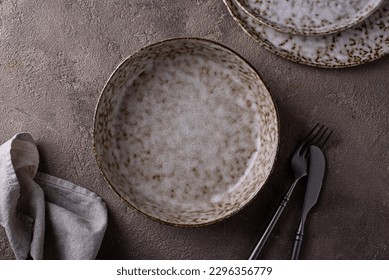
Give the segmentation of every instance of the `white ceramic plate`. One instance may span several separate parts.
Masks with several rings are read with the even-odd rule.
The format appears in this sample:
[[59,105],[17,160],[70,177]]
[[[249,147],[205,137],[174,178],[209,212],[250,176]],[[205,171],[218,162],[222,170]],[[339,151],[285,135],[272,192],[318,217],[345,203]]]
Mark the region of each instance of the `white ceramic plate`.
[[211,223],[222,219],[238,211],[258,193],[269,175],[275,159],[278,143],[278,119],[272,98],[254,69],[233,51],[210,41],[190,38],[163,41],[144,48],[125,60],[112,75],[102,93],[95,113],[94,134],[94,144],[97,160],[104,176],[112,187],[126,203],[152,218],[169,224],[191,226]]
[[354,27],[345,30],[338,33],[322,36],[305,36],[288,34],[277,31],[259,22],[250,16],[233,0],[223,0],[230,13],[240,26],[252,37],[263,46],[276,54],[293,61],[313,66],[332,68],[348,67],[366,63],[381,57],[389,53],[389,1],[385,2],[382,7],[375,12],[367,19]]
[[236,0],[239,5],[249,14],[262,23],[282,32],[303,35],[321,35],[334,33],[352,26],[364,20],[380,6],[383,0],[287,0]]

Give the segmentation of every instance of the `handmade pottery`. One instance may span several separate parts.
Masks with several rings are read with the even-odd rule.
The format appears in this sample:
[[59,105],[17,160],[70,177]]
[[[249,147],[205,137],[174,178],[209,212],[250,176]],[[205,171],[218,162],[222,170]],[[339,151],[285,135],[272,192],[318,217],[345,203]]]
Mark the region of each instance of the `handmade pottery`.
[[287,1],[269,0],[236,0],[239,5],[250,15],[262,23],[282,32],[303,35],[321,35],[334,33],[352,26],[364,20],[380,6],[383,0],[344,0],[340,1],[328,0],[291,0]]
[[153,219],[175,225],[192,226],[212,223],[236,213],[253,198],[263,186],[271,171],[275,159],[278,143],[278,120],[276,110],[271,96],[255,70],[241,57],[229,49],[211,41],[191,38],[164,41],[145,47],[125,60],[114,72],[103,90],[95,112],[94,133],[94,145],[97,161],[104,176],[111,186],[126,203]]
[[260,23],[249,15],[233,0],[223,0],[229,11],[239,26],[260,44],[276,54],[293,61],[313,66],[332,68],[348,67],[363,64],[379,58],[389,53],[389,1],[385,2],[380,8],[367,19],[358,25],[335,34],[323,36],[304,36],[288,34],[280,32]]

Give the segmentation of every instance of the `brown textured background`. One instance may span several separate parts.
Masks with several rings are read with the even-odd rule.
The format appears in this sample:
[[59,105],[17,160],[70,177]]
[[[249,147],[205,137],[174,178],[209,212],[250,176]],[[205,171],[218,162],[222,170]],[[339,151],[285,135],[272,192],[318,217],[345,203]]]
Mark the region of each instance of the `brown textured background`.
[[[297,64],[279,57],[260,47],[238,27],[228,13],[221,0],[100,0],[96,1],[86,0],[8,0],[0,2],[0,143],[4,142],[18,132],[29,132],[36,139],[41,155],[41,170],[84,186],[98,193],[106,202],[109,208],[109,224],[98,258],[103,259],[243,259],[247,258],[292,178],[289,162],[290,155],[307,130],[317,122],[325,123],[337,132],[326,150],[328,161],[328,171],[320,200],[309,220],[302,255],[303,259],[389,259],[389,155],[388,150],[389,60],[388,56],[368,64],[352,68],[335,70],[314,68]],[[278,106],[281,122],[281,138],[280,153],[273,173],[260,196],[235,216],[213,225],[197,228],[177,228],[157,223],[126,207],[111,190],[100,175],[92,151],[92,129],[94,109],[101,89],[113,70],[124,58],[147,44],[168,38],[189,36],[201,37],[217,41],[235,50],[249,60],[259,72],[273,95]],[[290,255],[303,195],[301,184],[259,258],[287,259]],[[14,259],[9,245],[4,230],[0,227],[0,259]]]

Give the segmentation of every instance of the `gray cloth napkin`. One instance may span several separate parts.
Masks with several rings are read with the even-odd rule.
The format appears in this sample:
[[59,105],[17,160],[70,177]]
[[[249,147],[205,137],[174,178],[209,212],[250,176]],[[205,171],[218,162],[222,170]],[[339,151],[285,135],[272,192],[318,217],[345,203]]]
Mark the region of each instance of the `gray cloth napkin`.
[[107,208],[101,198],[91,191],[64,180],[37,171],[39,162],[39,156],[37,148],[30,134],[23,133],[16,135],[11,139],[0,146],[0,223],[5,229],[10,245],[14,252],[17,259],[94,259],[98,253],[107,225]]

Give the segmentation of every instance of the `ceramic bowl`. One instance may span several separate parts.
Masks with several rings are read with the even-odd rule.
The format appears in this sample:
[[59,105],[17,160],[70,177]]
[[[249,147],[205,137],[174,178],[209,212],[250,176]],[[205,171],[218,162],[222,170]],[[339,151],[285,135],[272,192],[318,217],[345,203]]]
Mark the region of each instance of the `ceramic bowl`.
[[194,226],[212,223],[236,213],[254,197],[263,186],[271,171],[275,159],[278,143],[278,120],[276,110],[271,96],[254,68],[238,55],[224,46],[207,40],[191,38],[183,38],[163,41],[143,48],[125,60],[113,73],[102,92],[96,109],[94,127],[94,149],[99,166],[105,178],[116,193],[129,205],[153,219],[173,225]]

